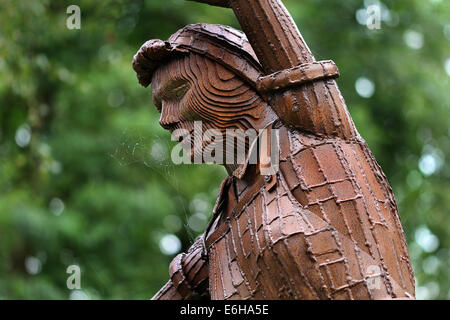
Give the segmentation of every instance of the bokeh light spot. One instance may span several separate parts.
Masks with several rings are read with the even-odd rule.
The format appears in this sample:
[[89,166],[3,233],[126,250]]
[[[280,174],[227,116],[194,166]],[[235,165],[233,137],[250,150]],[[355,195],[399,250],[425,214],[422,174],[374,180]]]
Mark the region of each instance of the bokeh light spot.
[[85,292],[82,290],[72,290],[69,297],[70,300],[88,300],[90,299],[86,292]]
[[439,269],[440,265],[440,259],[433,255],[428,257],[424,260],[422,265],[423,269],[426,274],[433,275],[437,273]]
[[374,94],[375,90],[375,84],[370,79],[363,77],[361,77],[356,80],[355,84],[355,88],[357,92],[361,97],[365,98],[369,98]]
[[17,130],[15,136],[15,140],[18,146],[22,148],[26,147],[30,142],[31,138],[31,129],[29,125],[27,124],[22,124]]
[[55,198],[57,197],[53,198],[52,198],[49,204],[49,208],[52,213],[57,216],[61,215],[61,214],[64,210],[65,206],[63,201],[59,198]]
[[114,108],[120,107],[123,103],[125,99],[125,97],[122,91],[118,89],[119,90],[115,90],[109,93],[107,100],[109,105]]
[[450,58],[449,58],[445,60],[444,66],[445,70],[448,76],[450,76]]
[[28,256],[25,260],[25,267],[28,274],[33,275],[39,274],[42,268],[42,264],[40,259],[36,257],[32,256]]
[[200,232],[206,227],[207,219],[205,215],[201,213],[194,213],[188,220],[188,225],[193,231]]
[[180,218],[178,216],[174,215],[169,215],[164,218],[163,223],[164,227],[170,232],[178,232],[182,227],[182,222]]
[[162,237],[159,242],[159,246],[162,253],[166,255],[173,255],[179,252],[181,248],[181,242],[178,237],[172,234],[167,234]]
[[157,142],[156,142],[152,145],[150,153],[152,157],[155,161],[162,162],[166,160],[167,158],[167,151],[165,147],[161,143]]
[[406,30],[403,36],[403,39],[407,46],[413,49],[417,50],[422,48],[424,43],[424,38],[423,34],[417,31],[413,30]]
[[426,252],[434,252],[439,246],[439,241],[438,237],[431,232],[426,226],[420,226],[415,232],[415,239],[418,245]]

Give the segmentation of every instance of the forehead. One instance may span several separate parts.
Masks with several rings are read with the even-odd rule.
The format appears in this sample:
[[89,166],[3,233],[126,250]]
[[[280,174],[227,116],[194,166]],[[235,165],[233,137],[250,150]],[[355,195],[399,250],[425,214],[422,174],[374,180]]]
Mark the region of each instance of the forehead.
[[189,59],[190,56],[186,56],[188,57],[175,58],[160,66],[154,73],[152,79],[152,91],[154,95],[157,95],[163,91],[174,81],[178,81],[181,79],[186,79],[182,66],[185,59]]

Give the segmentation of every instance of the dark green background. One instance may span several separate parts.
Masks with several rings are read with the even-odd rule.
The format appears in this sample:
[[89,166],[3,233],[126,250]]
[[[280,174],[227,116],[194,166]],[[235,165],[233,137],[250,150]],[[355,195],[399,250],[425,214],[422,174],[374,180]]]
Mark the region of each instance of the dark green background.
[[[210,165],[190,165],[174,166],[170,161],[170,135],[158,126],[158,114],[152,104],[150,89],[141,88],[131,67],[132,57],[142,43],[151,38],[165,38],[186,24],[200,22],[228,24],[239,27],[231,11],[181,0],[61,1],[1,0],[0,5],[0,299],[65,299],[69,298],[114,299],[146,299],[151,297],[168,278],[168,265],[172,258],[160,252],[160,241],[166,234],[174,234],[182,241],[182,250],[187,249],[208,217],[216,197],[217,187],[226,174],[222,167]],[[340,68],[341,77],[338,82],[358,129],[369,145],[387,175],[396,196],[416,275],[418,298],[450,298],[449,274],[450,170],[447,160],[450,156],[449,104],[450,72],[450,2],[446,0],[384,0],[382,30],[370,30],[356,20],[356,12],[375,1],[349,0],[284,0],[285,4],[292,14],[317,60],[333,59]],[[75,263],[81,267],[81,290],[73,292],[66,287],[66,267]],[[75,3],[81,7],[81,30],[66,29],[66,7]],[[361,76],[370,79],[375,86],[375,93],[367,99],[357,94],[355,83]]]

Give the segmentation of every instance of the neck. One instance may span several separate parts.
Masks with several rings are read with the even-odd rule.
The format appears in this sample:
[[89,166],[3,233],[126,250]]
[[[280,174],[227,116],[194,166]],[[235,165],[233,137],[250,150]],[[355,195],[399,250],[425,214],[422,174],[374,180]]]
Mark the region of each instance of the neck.
[[[270,106],[265,105],[260,109],[262,110],[260,115],[257,119],[249,121],[250,125],[249,129],[254,129],[258,134],[260,130],[265,129],[269,125],[278,118]],[[259,157],[257,157],[258,162],[257,164],[251,163],[248,164],[244,163],[224,164],[225,169],[226,169],[229,176],[235,175],[236,176],[239,171],[243,169],[247,172],[250,166],[258,166],[259,162]],[[241,177],[241,179],[249,183],[254,180],[254,177],[249,177],[255,175],[246,174]],[[251,145],[249,150],[247,147],[246,150],[245,159],[247,159],[248,155],[251,150]],[[234,151],[236,153],[236,147]]]

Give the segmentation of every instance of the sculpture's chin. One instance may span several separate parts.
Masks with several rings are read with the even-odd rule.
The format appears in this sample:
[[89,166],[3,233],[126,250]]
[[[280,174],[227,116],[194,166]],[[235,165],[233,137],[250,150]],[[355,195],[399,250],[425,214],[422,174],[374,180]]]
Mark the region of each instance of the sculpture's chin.
[[[220,133],[219,129],[210,128],[200,131],[190,127],[188,123],[178,130],[174,140],[178,140],[180,144],[189,158],[191,163],[196,164],[205,164],[203,163],[224,165],[231,168],[236,167],[244,163],[249,149],[257,135],[257,131],[255,129],[252,138],[246,138],[244,131]],[[216,131],[208,131],[212,129]]]

